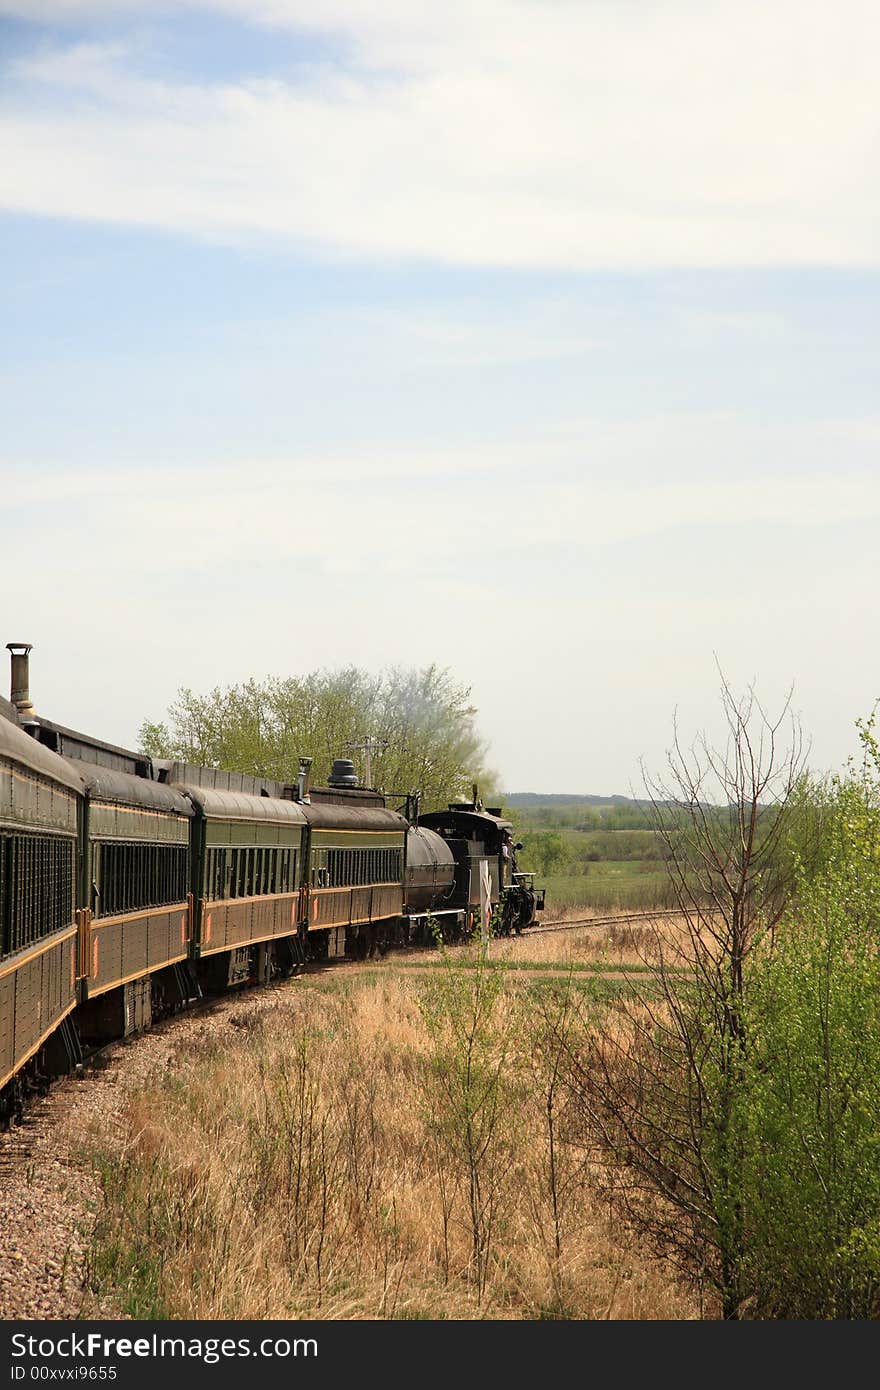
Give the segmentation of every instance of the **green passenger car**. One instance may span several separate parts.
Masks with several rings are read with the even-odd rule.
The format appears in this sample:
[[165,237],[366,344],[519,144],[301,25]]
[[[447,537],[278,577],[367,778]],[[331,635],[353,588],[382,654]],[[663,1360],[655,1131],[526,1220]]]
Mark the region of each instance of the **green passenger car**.
[[78,812],[83,785],[77,772],[57,756],[40,746],[0,711],[0,1119],[19,1109],[23,1085],[41,1073],[42,1051],[76,1005],[78,964],[77,957],[76,897]]
[[193,951],[198,959],[298,933],[301,916],[301,868],[303,832],[307,823],[301,807],[292,801],[194,786],[183,788],[195,807],[193,882],[195,909]]
[[[180,1001],[181,987],[172,967],[188,959],[190,932],[190,828],[194,811],[188,799],[172,788],[122,772],[82,763],[80,767],[85,786],[82,904],[82,996],[81,1031],[89,1038],[109,1037],[120,1020],[123,1034],[136,1030]],[[92,1002],[113,992],[114,997],[97,1006]]]

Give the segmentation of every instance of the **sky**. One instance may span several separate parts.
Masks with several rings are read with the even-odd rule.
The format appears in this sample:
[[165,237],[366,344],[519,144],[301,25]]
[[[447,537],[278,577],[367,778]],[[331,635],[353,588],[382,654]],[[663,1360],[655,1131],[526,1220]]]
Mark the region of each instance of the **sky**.
[[640,793],[642,764],[660,770],[673,733],[719,735],[719,673],[775,710],[790,691],[817,770],[840,767],[857,746],[855,725],[880,696],[878,534],[880,515],[880,105],[875,97],[880,8],[856,0],[420,0],[0,0],[0,458],[3,564],[0,640],[33,642],[31,696],[43,714],[130,746],[144,718],[160,719],[178,690],[353,664],[370,669],[438,663],[471,689],[492,765],[506,791]]

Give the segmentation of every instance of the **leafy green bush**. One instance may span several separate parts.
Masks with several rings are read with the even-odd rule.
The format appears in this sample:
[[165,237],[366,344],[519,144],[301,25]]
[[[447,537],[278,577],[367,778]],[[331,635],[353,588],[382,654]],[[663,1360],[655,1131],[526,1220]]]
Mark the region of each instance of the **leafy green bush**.
[[[699,1285],[714,1287],[723,1317],[867,1318],[880,1312],[880,753],[871,722],[863,726],[864,766],[815,787],[803,776],[802,741],[795,726],[788,751],[779,742],[780,719],[770,721],[752,693],[737,701],[725,685],[723,695],[731,738],[725,750],[676,748],[669,763],[675,787],[656,801],[669,852],[667,864],[685,925],[676,933],[659,924],[654,974],[659,1004],[636,988],[634,1001],[621,1000],[613,1029],[591,1028],[569,1052],[569,1077],[577,1132],[598,1167],[610,1205]],[[713,778],[724,794],[717,809],[707,808],[704,787]]]
[[876,1315],[880,1301],[880,821],[877,756],[871,726],[864,728],[866,761],[863,771],[832,781],[825,798],[825,830],[821,869],[804,881],[773,947],[758,954],[748,990],[750,1048],[740,1112],[747,1160],[743,1198],[745,1214],[745,1277],[758,1315],[800,1318],[865,1318]]

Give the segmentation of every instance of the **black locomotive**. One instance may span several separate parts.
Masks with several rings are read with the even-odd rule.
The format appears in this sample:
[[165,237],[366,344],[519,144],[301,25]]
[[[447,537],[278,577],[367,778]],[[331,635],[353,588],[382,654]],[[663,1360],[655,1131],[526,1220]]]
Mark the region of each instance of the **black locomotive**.
[[28,693],[28,644],[12,644],[12,702],[0,699],[0,1120],[17,1114],[28,1089],[78,1065],[83,1045],[130,1034],[207,993],[292,972],[306,961],[377,954],[389,947],[461,938],[477,927],[521,931],[545,905],[530,876],[517,871],[511,824],[477,799],[419,818],[417,797],[394,810],[380,793],[359,786],[351,762],[337,760],[325,787],[310,787],[311,761],[303,758],[297,783],[288,784],[221,770],[155,760],[66,728],[36,714]]

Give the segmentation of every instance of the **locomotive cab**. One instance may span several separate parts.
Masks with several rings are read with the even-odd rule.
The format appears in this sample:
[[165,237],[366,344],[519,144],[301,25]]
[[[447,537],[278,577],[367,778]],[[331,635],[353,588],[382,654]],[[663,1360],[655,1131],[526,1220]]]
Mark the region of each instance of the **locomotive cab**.
[[484,808],[475,795],[472,803],[452,803],[447,809],[420,817],[420,824],[433,830],[446,842],[455,860],[454,905],[467,911],[470,927],[485,914],[487,890],[489,915],[502,935],[520,931],[533,922],[535,912],[544,909],[544,891],[534,889],[534,875],[517,871],[515,852],[520,847],[512,842],[512,823],[502,817],[500,808]]

